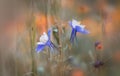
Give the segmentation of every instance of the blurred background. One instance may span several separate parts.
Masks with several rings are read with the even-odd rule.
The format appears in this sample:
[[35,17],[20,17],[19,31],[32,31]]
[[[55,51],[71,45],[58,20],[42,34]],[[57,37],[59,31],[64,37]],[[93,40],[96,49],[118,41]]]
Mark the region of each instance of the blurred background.
[[[120,76],[120,1],[118,0],[0,0],[0,76]],[[57,64],[56,61],[51,61],[50,63],[46,62],[50,60],[45,50],[45,54],[44,52],[39,54],[35,52],[34,48],[35,48],[36,44],[39,40],[39,38],[42,33],[42,32],[46,32],[48,28],[52,27],[55,28],[64,28],[64,33],[62,37],[61,35],[61,42],[68,42],[70,36],[70,32],[71,30],[67,23],[73,19],[77,19],[75,20],[81,21],[82,24],[86,25],[86,28],[90,31],[90,35],[85,35],[77,34],[77,40],[76,46],[70,46],[71,49],[68,49],[69,45],[67,44],[63,47],[61,47],[67,49],[67,51],[70,50],[70,54],[67,57],[63,55],[63,60],[68,60],[69,64],[65,63],[65,64],[67,68],[68,69],[64,70],[64,74],[60,74],[55,70],[60,71],[56,69]],[[99,59],[103,61],[105,65],[99,68],[99,69],[94,67],[93,62],[97,62],[95,60],[96,56],[94,55],[97,55]],[[102,49],[95,50],[94,44],[97,40],[101,42]],[[54,40],[54,33],[53,35],[53,41],[56,45],[57,43],[58,42]],[[65,50],[65,55],[69,54]],[[50,64],[51,62],[51,65],[47,65]]]

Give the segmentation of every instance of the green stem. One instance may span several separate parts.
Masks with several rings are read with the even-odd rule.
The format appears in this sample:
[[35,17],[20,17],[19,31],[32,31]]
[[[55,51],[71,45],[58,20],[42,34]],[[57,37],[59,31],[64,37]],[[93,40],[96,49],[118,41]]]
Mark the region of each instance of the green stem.
[[36,33],[35,28],[36,30],[34,23],[34,19],[33,14],[32,12],[32,17],[30,19],[28,23],[28,29],[30,27],[32,29],[29,30],[30,42],[30,49],[31,53],[32,67],[32,74],[33,72],[32,76],[36,76],[37,74],[36,66],[35,59],[35,54],[34,56],[35,52],[35,39],[36,35],[35,37]]

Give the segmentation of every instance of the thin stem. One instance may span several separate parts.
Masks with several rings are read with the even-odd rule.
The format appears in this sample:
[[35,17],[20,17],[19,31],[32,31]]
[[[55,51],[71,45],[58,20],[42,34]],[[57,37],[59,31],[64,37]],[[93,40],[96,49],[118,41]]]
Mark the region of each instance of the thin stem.
[[29,30],[30,42],[31,46],[30,44],[31,51],[31,55],[32,63],[32,74],[33,72],[32,76],[36,76],[37,74],[36,66],[34,53],[35,45],[35,34],[36,36],[35,31],[34,18],[34,12],[33,8],[34,10],[33,6],[34,8],[33,4],[33,0],[31,0],[31,8],[32,6],[31,11],[31,15],[30,19],[28,23],[28,28],[29,26],[33,29]]
[[[47,9],[45,15],[46,13],[47,25],[47,30],[50,26],[50,22],[49,18],[50,12],[50,8],[51,4],[50,0],[47,0]],[[51,60],[50,60],[52,56],[50,52],[50,49],[47,49],[48,54],[48,58],[47,63],[48,61],[48,71],[50,75],[51,76],[52,75],[51,66]]]
[[35,41],[35,35],[33,27],[32,30],[28,33],[30,33],[30,37],[31,47],[30,45],[31,50],[31,54],[32,62],[32,72],[33,72],[32,76],[36,76],[37,72],[36,74],[36,67],[34,54],[34,50],[35,44],[34,45]]

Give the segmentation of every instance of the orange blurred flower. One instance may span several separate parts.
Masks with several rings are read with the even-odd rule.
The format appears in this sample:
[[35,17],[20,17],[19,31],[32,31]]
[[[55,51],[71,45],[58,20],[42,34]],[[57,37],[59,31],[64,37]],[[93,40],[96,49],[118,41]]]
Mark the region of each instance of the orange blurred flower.
[[[37,14],[39,13],[35,14],[35,25],[37,26],[38,32],[40,32],[41,33],[46,31],[48,27],[48,24],[49,26],[54,23],[54,20],[52,16],[48,16],[44,14],[41,13]],[[48,23],[49,20],[49,24]]]
[[47,25],[47,19],[45,15],[43,14],[36,14],[35,17],[35,23],[37,27],[39,32],[41,32],[46,31]]
[[95,46],[96,50],[100,50],[103,49],[103,46],[101,42],[97,41],[96,43],[95,41]]
[[[93,19],[89,17],[87,17],[82,20],[82,24],[86,25],[87,29],[91,30],[90,31],[90,34],[88,35],[93,36],[98,36],[98,34],[102,32],[101,31],[100,23],[99,23]],[[88,24],[89,24],[89,25],[88,26]],[[94,28],[93,29],[93,27],[94,27]]]
[[78,69],[73,71],[71,76],[84,76],[84,72]]
[[90,9],[87,5],[82,5],[78,7],[77,11],[80,13],[87,13],[91,10]]
[[68,0],[70,1],[65,0],[61,0],[61,6],[64,8],[70,8],[74,6],[74,0]]

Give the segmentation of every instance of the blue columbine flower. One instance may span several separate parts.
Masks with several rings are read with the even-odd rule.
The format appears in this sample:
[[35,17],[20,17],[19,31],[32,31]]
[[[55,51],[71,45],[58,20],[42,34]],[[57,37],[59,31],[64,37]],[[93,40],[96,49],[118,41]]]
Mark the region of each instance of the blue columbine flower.
[[89,34],[89,31],[85,29],[85,25],[79,24],[81,23],[73,19],[72,21],[69,21],[69,25],[71,26],[72,30],[71,34],[70,41],[73,42],[75,37],[76,37],[76,33],[79,32],[83,34]]
[[52,50],[55,46],[54,45],[51,41],[50,39],[51,31],[50,29],[48,32],[48,33],[47,35],[44,31],[43,35],[40,36],[39,42],[37,42],[37,45],[36,50],[38,53],[42,51],[43,51],[43,49],[47,46]]

